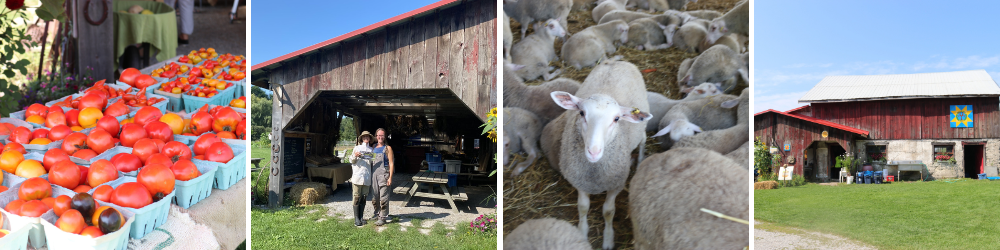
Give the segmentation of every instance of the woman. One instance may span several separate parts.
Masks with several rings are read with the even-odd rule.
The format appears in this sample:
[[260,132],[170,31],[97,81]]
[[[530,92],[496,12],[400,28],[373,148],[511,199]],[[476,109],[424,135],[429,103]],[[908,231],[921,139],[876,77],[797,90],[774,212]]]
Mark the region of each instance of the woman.
[[374,223],[378,226],[386,224],[385,220],[388,216],[389,192],[389,188],[394,170],[394,158],[392,148],[386,144],[386,132],[384,128],[379,128],[376,133],[376,138],[377,144],[373,151],[376,155],[374,165],[374,171],[372,177],[373,187],[372,185],[373,195],[372,202],[375,209],[373,218],[378,220]]
[[[193,19],[194,7],[194,0],[165,0],[164,3],[177,11],[180,15],[178,31],[180,31],[180,35],[178,37],[178,44],[189,44],[189,36],[193,33],[194,23]],[[175,8],[175,4],[177,5]]]
[[352,175],[349,181],[352,183],[353,207],[356,226],[362,226],[367,223],[363,218],[364,204],[371,184],[372,168],[372,161],[371,154],[374,150],[371,146],[373,140],[371,132],[363,131],[357,139],[356,147],[352,150],[354,154],[349,158],[352,165]]

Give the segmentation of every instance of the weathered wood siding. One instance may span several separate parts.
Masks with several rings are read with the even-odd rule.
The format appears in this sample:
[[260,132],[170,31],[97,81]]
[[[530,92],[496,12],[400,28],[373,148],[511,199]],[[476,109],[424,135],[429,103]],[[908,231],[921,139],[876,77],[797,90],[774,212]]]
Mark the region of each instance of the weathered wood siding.
[[[806,148],[816,141],[835,142],[839,144],[848,152],[853,152],[853,142],[855,134],[838,129],[820,125],[815,123],[774,113],[766,113],[754,117],[754,132],[755,140],[762,140],[770,146],[779,147],[779,152],[782,156],[782,165],[786,164],[789,158],[795,158],[795,174],[803,175],[804,156]],[[785,143],[790,143],[790,151],[783,151],[782,148]],[[821,137],[824,130],[829,132],[827,138]],[[776,172],[779,169],[772,169]]]
[[[812,103],[812,110],[813,117],[848,126],[869,131],[871,139],[937,139],[1000,138],[1000,99],[993,97],[983,98],[951,98],[891,100],[833,103]],[[951,128],[949,123],[950,117],[950,105],[973,105],[974,121],[974,128]]]
[[485,121],[487,112],[496,102],[496,1],[479,0],[465,2],[360,35],[328,48],[321,49],[287,61],[270,72],[270,81],[280,86],[288,96],[283,102],[280,124],[286,124],[312,100],[315,94],[325,90],[410,89],[450,89],[481,119]]

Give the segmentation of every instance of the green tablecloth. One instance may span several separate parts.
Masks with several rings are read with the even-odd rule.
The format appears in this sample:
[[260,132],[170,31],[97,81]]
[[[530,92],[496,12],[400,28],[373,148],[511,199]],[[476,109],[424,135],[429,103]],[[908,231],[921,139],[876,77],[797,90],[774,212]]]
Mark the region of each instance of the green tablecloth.
[[[158,61],[163,61],[176,56],[177,42],[177,26],[175,14],[175,10],[164,3],[152,1],[113,1],[114,22],[115,64],[116,69],[119,64],[118,59],[124,52],[127,46],[139,43],[149,43]],[[120,13],[121,9],[127,11],[132,5],[138,5],[156,14],[151,15]]]

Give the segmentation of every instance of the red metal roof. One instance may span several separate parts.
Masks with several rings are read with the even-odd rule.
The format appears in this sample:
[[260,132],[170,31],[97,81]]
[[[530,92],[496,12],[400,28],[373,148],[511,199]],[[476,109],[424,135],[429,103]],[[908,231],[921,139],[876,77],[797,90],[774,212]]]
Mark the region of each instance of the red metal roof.
[[460,0],[442,0],[437,2],[417,9],[379,22],[362,28],[307,47],[279,57],[251,66],[251,71],[263,68],[272,64],[287,60],[320,48],[337,43],[358,35],[383,27],[401,20],[415,16],[421,13],[439,8],[458,1]]
[[[771,112],[795,118],[817,124],[834,128],[857,134],[859,134],[867,137],[870,133],[868,131],[847,126],[820,119],[804,116],[792,114],[771,109],[769,109],[755,114],[753,115],[755,116]],[[792,111],[797,110],[799,108],[791,110]]]
[[811,107],[809,106],[811,105],[805,105],[803,106],[786,111],[784,112],[787,113],[793,113],[797,111],[801,111],[806,109]]

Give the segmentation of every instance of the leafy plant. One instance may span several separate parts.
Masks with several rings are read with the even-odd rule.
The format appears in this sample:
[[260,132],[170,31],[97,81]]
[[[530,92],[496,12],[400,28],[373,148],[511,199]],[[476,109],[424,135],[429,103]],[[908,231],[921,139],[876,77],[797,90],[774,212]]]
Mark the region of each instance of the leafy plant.
[[[483,130],[482,134],[487,134],[488,138],[492,140],[493,143],[496,143],[497,137],[497,133],[496,129],[497,125],[497,107],[493,107],[487,115],[487,122],[482,125]],[[488,175],[491,177],[496,174],[497,170],[495,169]],[[494,154],[493,160],[496,161],[496,154]]]
[[846,153],[836,157],[835,160],[835,164],[834,168],[847,168],[844,170],[849,173],[853,171],[857,165],[861,163],[859,159],[852,155]]
[[56,20],[66,21],[64,10],[64,0],[41,0],[42,4],[35,9],[35,13],[26,11],[24,0],[6,0],[5,4],[6,8],[0,9],[0,72],[3,76],[0,80],[0,115],[8,115],[21,109],[19,102],[26,98],[21,93],[30,93],[28,89],[23,89],[10,80],[19,74],[26,77],[31,62],[26,55],[26,48],[38,46],[26,32],[28,20],[32,20],[36,17],[46,21]]
[[759,137],[754,141],[754,167],[763,175],[771,172],[772,158],[767,145],[761,141]]
[[489,214],[483,214],[478,217],[474,220],[470,222],[470,228],[473,232],[477,233],[488,234],[495,234],[497,226],[496,212]]

